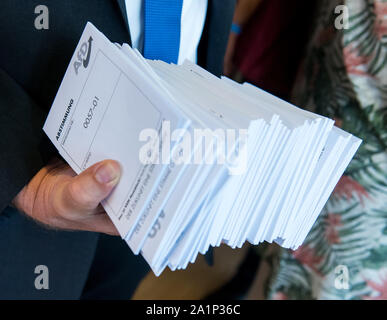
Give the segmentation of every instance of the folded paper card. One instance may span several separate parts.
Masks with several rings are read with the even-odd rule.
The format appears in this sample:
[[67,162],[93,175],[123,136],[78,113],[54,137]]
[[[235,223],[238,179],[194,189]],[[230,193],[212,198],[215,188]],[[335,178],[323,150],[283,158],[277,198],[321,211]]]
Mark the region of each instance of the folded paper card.
[[98,161],[112,159],[119,161],[123,170],[119,184],[102,204],[121,236],[136,255],[141,253],[157,276],[168,266],[172,270],[186,268],[189,262],[194,262],[199,253],[203,254],[212,246],[218,246],[223,242],[234,248],[242,246],[245,241],[255,244],[265,241],[275,242],[284,247],[294,249],[301,245],[338,181],[360,145],[361,140],[334,126],[333,120],[301,109],[249,84],[239,84],[227,78],[218,78],[189,61],[179,66],[154,60],[147,60],[126,44],[113,44],[90,23],[87,23],[44,125],[44,130],[62,156],[78,174]]

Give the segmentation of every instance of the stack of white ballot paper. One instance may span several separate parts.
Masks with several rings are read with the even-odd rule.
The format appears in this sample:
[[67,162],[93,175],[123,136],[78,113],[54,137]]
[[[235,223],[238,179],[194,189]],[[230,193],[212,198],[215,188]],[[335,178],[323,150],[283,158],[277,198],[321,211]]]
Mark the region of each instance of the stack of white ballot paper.
[[285,248],[295,249],[301,245],[341,176],[359,147],[361,140],[334,126],[333,120],[301,109],[249,84],[240,84],[226,78],[217,78],[200,67],[189,62],[179,65],[144,59],[138,51],[125,44],[112,43],[90,23],[87,23],[44,125],[44,130],[61,155],[78,174],[95,163],[105,159],[116,159],[123,169],[119,184],[102,204],[120,234],[135,254],[141,253],[157,276],[168,266],[172,270],[186,268],[189,262],[194,262],[198,253],[205,254],[210,247],[225,243],[233,248],[242,246],[246,240],[255,245],[263,241],[274,242]]

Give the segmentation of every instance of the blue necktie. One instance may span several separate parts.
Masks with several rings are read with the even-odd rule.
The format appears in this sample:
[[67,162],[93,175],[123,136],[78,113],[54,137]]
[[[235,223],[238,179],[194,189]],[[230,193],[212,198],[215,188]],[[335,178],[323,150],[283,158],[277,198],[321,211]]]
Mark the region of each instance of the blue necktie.
[[144,57],[150,59],[158,59],[170,63],[170,62],[177,63],[178,60],[180,41],[181,13],[183,0],[145,0],[144,11],[145,18],[144,21]]

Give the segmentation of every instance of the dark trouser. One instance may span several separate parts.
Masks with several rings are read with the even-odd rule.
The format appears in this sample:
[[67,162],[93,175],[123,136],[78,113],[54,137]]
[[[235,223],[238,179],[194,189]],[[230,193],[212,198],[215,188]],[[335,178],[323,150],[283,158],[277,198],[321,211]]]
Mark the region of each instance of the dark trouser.
[[[127,299],[131,297],[139,283],[149,270],[142,257],[133,255],[128,246],[118,237],[114,237],[87,232],[68,232],[49,230],[39,225],[13,208],[7,207],[0,215],[0,299]],[[36,282],[47,284],[44,280],[40,281],[45,271],[36,266],[47,266],[48,274],[48,289],[36,287]]]
[[135,256],[126,243],[117,237],[105,235],[100,235],[94,259],[90,269],[89,275],[82,294],[81,299],[130,299],[142,278],[148,273],[149,267],[141,255]]

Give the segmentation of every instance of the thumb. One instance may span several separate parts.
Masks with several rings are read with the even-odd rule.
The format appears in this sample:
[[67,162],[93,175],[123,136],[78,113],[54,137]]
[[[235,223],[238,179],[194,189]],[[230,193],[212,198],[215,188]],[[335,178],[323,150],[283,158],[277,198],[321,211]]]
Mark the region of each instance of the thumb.
[[104,160],[93,165],[71,180],[67,185],[64,191],[64,199],[66,204],[74,211],[91,211],[97,207],[99,203],[109,195],[118,182],[120,177],[121,171],[120,166],[117,161],[109,160]]

